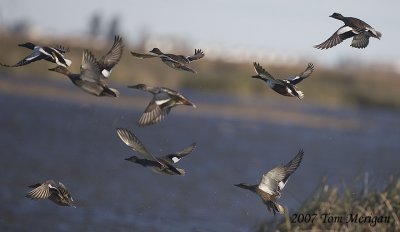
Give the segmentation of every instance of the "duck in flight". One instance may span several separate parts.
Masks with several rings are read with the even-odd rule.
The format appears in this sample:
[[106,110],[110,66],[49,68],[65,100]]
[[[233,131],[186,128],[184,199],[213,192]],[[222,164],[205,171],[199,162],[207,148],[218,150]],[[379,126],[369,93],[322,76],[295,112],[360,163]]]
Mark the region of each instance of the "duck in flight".
[[189,56],[170,54],[163,53],[159,48],[153,48],[150,52],[154,54],[144,54],[133,52],[131,52],[132,55],[138,58],[144,59],[145,58],[152,58],[157,57],[161,59],[165,64],[172,68],[177,70],[181,70],[191,72],[195,74],[197,73],[196,71],[188,67],[187,64],[188,64],[196,60],[203,58],[205,54],[204,53],[203,51],[199,49],[195,49],[195,51],[193,55]]
[[266,82],[268,86],[272,88],[276,92],[282,95],[292,97],[296,97],[301,100],[304,96],[303,92],[296,89],[296,85],[311,75],[314,69],[314,65],[310,62],[307,67],[303,72],[296,76],[290,79],[276,79],[270,74],[258,63],[254,62],[253,64],[257,75],[251,77],[262,80]]
[[72,62],[64,57],[64,53],[69,52],[69,49],[62,46],[50,47],[46,46],[42,46],[36,45],[30,42],[28,42],[23,44],[19,44],[18,46],[27,48],[33,50],[33,53],[32,53],[17,63],[13,65],[9,65],[0,63],[1,66],[8,67],[17,67],[26,65],[36,61],[43,60],[45,60],[56,64],[60,66],[66,67],[70,66]]
[[357,18],[351,17],[345,17],[338,13],[333,13],[330,17],[343,21],[345,25],[341,27],[330,37],[325,41],[318,45],[313,46],[318,49],[326,49],[331,48],[339,44],[345,40],[351,38],[353,38],[350,46],[361,49],[367,47],[369,43],[369,38],[372,37],[380,39],[382,35],[382,33],[376,30],[365,22]]
[[281,195],[281,191],[285,186],[289,178],[296,170],[299,166],[302,160],[304,153],[302,148],[295,157],[289,162],[285,165],[281,165],[274,168],[268,172],[263,175],[259,184],[253,185],[248,184],[244,183],[236,184],[235,186],[252,191],[254,193],[260,196],[263,202],[267,207],[267,209],[275,214],[277,213],[284,214],[284,207],[277,203],[277,201]]
[[132,156],[126,159],[127,160],[141,165],[149,168],[156,173],[161,174],[178,175],[185,176],[185,169],[176,168],[174,165],[184,157],[189,154],[192,153],[196,146],[196,143],[191,144],[190,146],[182,150],[182,151],[163,156],[157,157],[153,156],[144,146],[140,140],[130,131],[126,129],[122,128],[117,128],[117,133],[121,140],[128,146],[135,151],[136,151],[144,158],[140,158],[136,156]]
[[63,206],[67,206],[76,208],[77,207],[73,204],[73,200],[74,201],[66,187],[60,181],[57,185],[56,182],[52,180],[47,180],[47,181],[29,186],[29,187],[34,189],[30,191],[30,192],[26,194],[26,197],[33,200],[44,199],[48,199],[55,203],[55,204]]
[[87,50],[84,50],[82,58],[82,62],[79,75],[72,73],[66,68],[62,66],[58,66],[49,70],[63,74],[69,77],[73,84],[77,86],[84,91],[90,94],[97,96],[101,96],[118,97],[120,93],[115,89],[108,87],[106,82],[107,80],[101,72],[101,67],[100,63],[96,60],[91,52]]
[[196,109],[196,105],[191,102],[185,97],[181,94],[171,89],[164,87],[156,87],[150,86],[143,84],[137,84],[139,85],[128,86],[128,88],[132,88],[142,90],[153,94],[153,97],[142,115],[138,121],[138,125],[142,127],[158,123],[164,119],[169,113],[173,107],[180,105],[187,105],[192,106]]

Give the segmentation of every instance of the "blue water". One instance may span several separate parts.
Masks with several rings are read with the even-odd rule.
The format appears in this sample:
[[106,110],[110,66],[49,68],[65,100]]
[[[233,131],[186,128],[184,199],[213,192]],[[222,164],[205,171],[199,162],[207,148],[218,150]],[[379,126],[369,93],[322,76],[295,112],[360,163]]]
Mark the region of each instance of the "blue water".
[[[240,182],[257,183],[264,172],[279,164],[286,163],[302,148],[306,151],[302,164],[293,175],[284,190],[280,202],[294,212],[317,186],[324,174],[332,184],[350,183],[357,177],[368,171],[372,182],[379,183],[398,173],[400,142],[400,118],[398,112],[372,109],[353,109],[327,108],[296,101],[272,102],[266,99],[232,98],[223,95],[186,91],[185,95],[199,105],[198,109],[177,108],[160,124],[140,129],[134,124],[151,96],[122,89],[130,99],[144,98],[143,107],[129,107],[108,99],[94,99],[97,103],[21,94],[0,93],[0,167],[0,231],[245,231],[250,230],[260,223],[273,218],[256,195],[233,186]],[[341,120],[352,119],[359,123],[357,128],[313,127],[293,123],[255,119],[239,115],[224,117],[202,112],[202,103],[244,106],[290,108],[303,113],[324,116],[333,116]],[[134,153],[116,136],[116,127],[125,127],[135,132],[149,150],[158,156],[180,150],[195,141],[199,145],[194,152],[180,161],[177,166],[186,169],[186,175],[182,177],[156,174],[147,169],[124,160]],[[60,207],[47,200],[33,201],[23,197],[30,189],[26,186],[49,179],[64,182],[78,204],[77,208]],[[61,86],[86,99],[95,98],[75,88],[66,81],[51,84],[57,87]],[[101,105],[102,100],[108,104]]]

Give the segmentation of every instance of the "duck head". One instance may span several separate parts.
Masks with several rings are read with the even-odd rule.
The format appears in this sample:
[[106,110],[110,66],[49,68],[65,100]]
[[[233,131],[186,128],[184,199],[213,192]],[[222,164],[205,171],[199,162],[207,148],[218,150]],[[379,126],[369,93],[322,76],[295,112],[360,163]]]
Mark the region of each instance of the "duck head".
[[33,50],[36,45],[30,42],[25,42],[27,43],[19,44],[18,46],[27,48]]
[[339,13],[335,13],[337,12],[334,13],[328,17],[331,17],[337,19],[343,19],[344,18],[343,15],[342,15]]
[[135,85],[127,86],[128,88],[132,88],[142,90],[146,90],[147,88],[148,87],[144,84],[139,84]]
[[197,107],[196,105],[185,98],[180,99],[177,103],[178,103],[178,104],[191,106],[195,108],[197,108]]
[[69,75],[70,73],[70,71],[66,68],[62,66],[56,66],[55,68],[51,68],[47,70],[52,71],[60,73],[65,75]]
[[162,52],[161,51],[159,48],[154,48],[149,52],[154,53],[158,55],[162,55],[164,53]]
[[135,163],[139,163],[139,159],[140,160],[137,156],[132,156],[130,157],[125,159],[125,160],[130,161]]
[[249,184],[245,183],[238,183],[240,184],[235,184],[234,186],[246,189],[249,189],[251,186]]

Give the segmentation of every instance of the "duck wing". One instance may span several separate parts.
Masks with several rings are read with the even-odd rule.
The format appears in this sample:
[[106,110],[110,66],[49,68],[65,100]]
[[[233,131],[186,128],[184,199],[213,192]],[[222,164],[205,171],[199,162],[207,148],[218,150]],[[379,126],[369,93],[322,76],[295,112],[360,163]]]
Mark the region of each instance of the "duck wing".
[[35,51],[17,63],[13,65],[9,65],[0,63],[1,66],[8,67],[17,67],[26,65],[31,63],[45,58],[47,56],[38,51]]
[[157,99],[153,98],[148,105],[142,115],[138,121],[138,125],[142,127],[144,126],[151,125],[158,123],[164,119],[169,113],[170,112],[170,108],[163,108],[161,105],[166,103],[172,99],[169,98],[164,100],[160,99],[156,100]]
[[157,55],[149,54],[145,54],[133,52],[131,50],[131,53],[134,57],[142,59],[149,58],[160,57]]
[[109,77],[112,69],[120,60],[122,56],[124,47],[122,38],[120,36],[116,35],[114,39],[114,42],[111,48],[99,61],[100,68],[102,73],[104,77]]
[[276,196],[280,196],[280,192],[284,187],[287,181],[291,174],[295,173],[294,172],[299,166],[302,160],[304,153],[305,152],[301,149],[295,157],[289,162],[285,165],[283,165],[276,167],[265,174],[264,174],[260,183],[258,187],[263,191],[268,193],[268,194]]
[[144,158],[158,163],[162,166],[164,166],[163,164],[158,161],[156,157],[155,157],[147,150],[139,139],[130,131],[126,129],[122,128],[117,128],[117,133],[121,140],[128,146],[135,151],[139,152]]
[[58,192],[57,186],[56,185],[54,181],[50,180],[47,181],[43,183],[39,183],[29,186],[31,188],[35,188],[29,192],[26,196],[27,198],[34,199],[44,199],[49,198],[52,194],[54,192]]
[[310,76],[314,70],[314,65],[311,63],[309,63],[305,71],[301,73],[292,79],[291,80],[287,80],[290,84],[295,85],[299,83],[303,80]]
[[257,76],[253,76],[253,77],[257,77],[263,79],[265,81],[269,80],[273,81],[277,80],[269,73],[258,63],[254,62],[253,65],[257,74]]
[[94,82],[100,84],[104,84],[102,80],[101,81],[101,76],[100,67],[97,61],[93,55],[90,51],[85,49],[82,58],[81,71],[80,75],[81,79],[90,82]]
[[70,49],[61,45],[58,45],[53,48],[55,49],[61,53],[64,54],[71,51],[70,50]]
[[331,48],[339,44],[345,40],[354,36],[362,32],[362,30],[358,30],[346,25],[340,27],[334,34],[325,41],[322,43],[318,45],[313,46],[318,49],[326,49]]
[[192,143],[190,146],[178,152],[167,155],[162,158],[166,159],[171,162],[176,163],[180,161],[180,159],[193,152],[193,151],[196,147],[196,143]]
[[367,47],[369,43],[369,39],[370,37],[368,33],[369,32],[364,32],[359,34],[355,36],[354,35],[352,42],[350,46],[357,48],[362,48],[360,49]]
[[190,62],[203,58],[205,56],[204,52],[200,49],[195,49],[195,51],[193,55],[191,56],[186,57]]

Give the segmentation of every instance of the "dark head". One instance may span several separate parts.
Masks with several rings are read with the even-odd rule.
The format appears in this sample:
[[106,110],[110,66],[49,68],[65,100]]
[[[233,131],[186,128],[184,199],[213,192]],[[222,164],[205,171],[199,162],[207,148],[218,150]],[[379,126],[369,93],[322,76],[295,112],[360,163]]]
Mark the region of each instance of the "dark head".
[[236,184],[233,186],[239,187],[244,189],[248,189],[248,190],[254,191],[253,188],[254,190],[254,186],[252,185],[251,185],[244,183],[238,183],[240,184]]
[[62,66],[56,66],[55,68],[51,68],[47,70],[52,71],[60,73],[65,75],[69,75],[70,73],[70,71],[66,68]]
[[183,104],[184,105],[192,106],[193,108],[197,108],[195,104],[186,99],[184,99]]
[[36,45],[30,42],[26,42],[28,43],[19,44],[18,46],[27,48],[33,50],[35,46]]
[[147,88],[148,87],[144,84],[139,84],[135,85],[127,86],[129,88],[137,89],[142,90],[146,90]]
[[161,51],[159,48],[153,48],[150,52],[154,53],[158,55],[162,55],[164,53],[162,52]]
[[330,17],[341,20],[342,19],[344,18],[343,15],[342,15],[339,13],[335,13],[337,12],[333,13],[333,14],[328,17]]
[[140,160],[137,156],[132,156],[130,157],[125,159],[125,160],[130,161],[135,163],[139,163],[139,159]]

